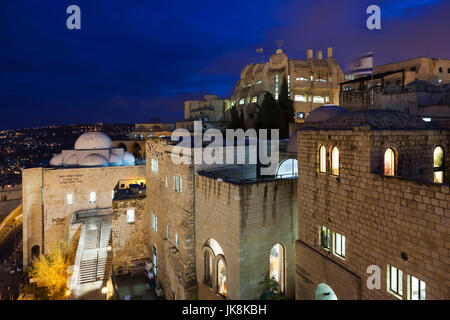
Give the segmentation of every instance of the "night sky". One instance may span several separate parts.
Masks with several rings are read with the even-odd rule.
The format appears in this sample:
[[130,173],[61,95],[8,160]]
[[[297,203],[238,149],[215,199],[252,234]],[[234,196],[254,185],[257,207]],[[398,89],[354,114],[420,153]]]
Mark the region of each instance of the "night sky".
[[[0,129],[21,128],[59,124],[104,122],[109,123],[144,122],[155,116],[165,121],[174,121],[183,119],[183,103],[185,99],[202,98],[206,92],[225,97],[230,95],[243,67],[248,63],[261,61],[255,49],[263,46],[265,61],[277,49],[276,40],[284,40],[283,49],[291,58],[305,59],[307,48],[326,50],[327,45],[334,47],[334,55],[343,68],[354,57],[373,50],[375,65],[426,55],[438,58],[450,58],[450,0],[402,0],[398,1],[334,0],[303,1],[299,0],[181,1],[119,0],[0,0]],[[370,31],[366,27],[366,7],[374,3],[381,7],[382,29]],[[66,9],[71,3],[81,7],[81,30],[68,30]]]

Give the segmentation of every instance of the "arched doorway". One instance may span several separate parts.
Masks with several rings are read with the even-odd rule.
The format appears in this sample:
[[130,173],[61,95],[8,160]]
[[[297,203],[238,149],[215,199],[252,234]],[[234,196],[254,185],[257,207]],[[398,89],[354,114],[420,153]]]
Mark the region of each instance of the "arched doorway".
[[279,178],[296,178],[298,175],[298,163],[297,159],[286,159],[280,163],[277,169],[276,173],[276,177]]
[[279,289],[280,293],[284,293],[285,287],[285,252],[284,248],[281,244],[277,243],[272,248],[270,252],[269,262],[270,266],[270,277],[275,279],[279,285]]
[[324,283],[322,283],[317,286],[315,294],[315,299],[318,300],[338,300],[337,296],[336,295],[330,286]]

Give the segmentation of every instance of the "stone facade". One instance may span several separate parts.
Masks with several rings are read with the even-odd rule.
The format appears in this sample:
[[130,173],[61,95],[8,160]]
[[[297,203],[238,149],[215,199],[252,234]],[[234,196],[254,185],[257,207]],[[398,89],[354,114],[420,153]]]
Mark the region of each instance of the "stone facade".
[[[112,207],[112,192],[118,181],[122,179],[133,179],[145,176],[145,166],[121,166],[119,167],[60,168],[56,169],[42,168],[25,169],[22,176],[23,200],[23,258],[24,266],[28,265],[32,256],[32,249],[35,245],[38,253],[45,253],[56,240],[62,239],[68,235],[69,228],[72,217],[75,212],[81,210]],[[73,202],[70,206],[65,202],[68,193],[73,193]],[[96,192],[96,199],[95,203],[90,203],[90,192]]]
[[[294,298],[294,243],[297,236],[296,218],[297,206],[297,179],[274,180],[267,182],[258,182],[246,184],[233,184],[200,175],[196,176],[195,193],[195,232],[196,270],[200,299],[224,299],[217,292],[217,274],[209,285],[205,281],[205,243],[210,239],[216,240],[223,250],[223,256],[226,263],[227,289],[226,299],[259,299],[263,291],[262,282],[269,271],[269,258],[272,247],[278,243],[284,247],[285,253],[285,296]],[[213,267],[217,268],[216,260]]]
[[[444,172],[444,184],[433,183],[433,151],[436,146],[442,146],[445,156],[445,169],[450,167],[450,134],[449,130],[379,129],[370,126],[341,129],[323,128],[304,128],[298,131],[299,195],[299,239],[296,243],[296,299],[314,299],[316,289],[320,283],[328,284],[336,294],[338,299],[407,299],[408,277],[413,276],[426,283],[426,299],[450,299],[448,272],[450,261],[450,198],[449,193],[450,169]],[[329,228],[332,236],[336,232],[345,236],[346,251],[344,260],[333,253],[334,238],[330,237],[330,251],[320,247],[319,230],[322,226]],[[403,271],[403,294],[399,298],[388,292],[387,265],[391,265]],[[398,169],[396,176],[387,176],[383,174],[384,151],[390,147],[395,149]],[[381,270],[381,289],[369,290],[365,283],[370,274],[365,272],[370,265],[378,265]],[[333,146],[339,147],[339,176],[330,175],[330,151]],[[319,147],[325,145],[327,152],[327,173],[319,172]]]
[[[134,260],[145,259],[151,260],[151,249],[148,245],[149,224],[146,197],[141,198],[127,199],[114,198],[112,208],[112,238],[113,260],[113,266],[114,274],[130,274],[130,262]],[[127,209],[134,209],[134,222],[131,223],[127,222]]]

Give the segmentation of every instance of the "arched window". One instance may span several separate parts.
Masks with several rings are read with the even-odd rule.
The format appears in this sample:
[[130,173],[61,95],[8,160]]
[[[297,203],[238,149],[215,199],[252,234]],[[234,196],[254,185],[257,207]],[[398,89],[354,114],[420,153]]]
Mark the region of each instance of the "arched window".
[[395,153],[393,149],[392,148],[388,148],[385,152],[384,157],[384,173],[385,175],[394,176],[396,172]]
[[319,150],[319,171],[323,173],[326,173],[327,168],[326,167],[326,147],[322,145]]
[[213,256],[210,251],[205,251],[205,282],[212,286],[213,272]]
[[338,300],[337,296],[336,295],[330,286],[324,283],[320,283],[316,288],[315,297],[316,300]]
[[296,178],[298,175],[298,163],[297,159],[287,159],[280,163],[278,167],[276,176],[278,177],[276,178]]
[[270,264],[270,277],[275,279],[279,285],[279,290],[282,294],[284,292],[285,276],[285,256],[284,247],[279,243],[272,247],[270,252],[270,256],[269,260]]
[[222,257],[220,257],[217,263],[217,292],[221,295],[226,296],[227,294],[227,286],[226,279],[227,281],[226,267],[225,263]]
[[439,183],[443,183],[444,169],[444,152],[442,147],[441,146],[437,146],[434,150],[433,156],[434,164],[434,182]]
[[331,151],[331,174],[335,175],[339,175],[339,151],[337,147],[333,147]]

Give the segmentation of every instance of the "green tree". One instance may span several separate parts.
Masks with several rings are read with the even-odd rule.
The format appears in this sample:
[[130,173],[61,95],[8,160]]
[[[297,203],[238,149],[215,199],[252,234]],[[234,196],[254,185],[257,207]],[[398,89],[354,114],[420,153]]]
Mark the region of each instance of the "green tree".
[[285,295],[284,297],[280,292],[280,288],[279,284],[275,278],[271,277],[270,277],[269,273],[267,273],[264,279],[261,283],[263,286],[263,292],[261,296],[262,301],[263,300],[278,300],[285,299]]
[[293,123],[295,120],[295,112],[294,105],[293,101],[289,98],[289,92],[287,82],[285,78],[283,78],[283,82],[280,91],[278,102],[280,109],[283,115],[283,124],[280,130],[280,138],[282,139],[289,138],[289,123]]
[[236,106],[234,106],[230,109],[230,113],[231,119],[228,124],[227,128],[230,129],[241,129],[245,130],[245,126],[243,110],[241,108],[240,113],[238,112]]
[[257,106],[256,129],[281,129],[283,122],[283,116],[281,111],[277,102],[271,93],[266,92],[261,107]]

